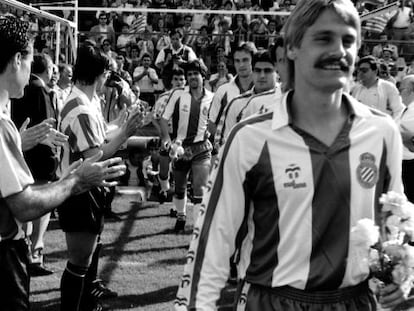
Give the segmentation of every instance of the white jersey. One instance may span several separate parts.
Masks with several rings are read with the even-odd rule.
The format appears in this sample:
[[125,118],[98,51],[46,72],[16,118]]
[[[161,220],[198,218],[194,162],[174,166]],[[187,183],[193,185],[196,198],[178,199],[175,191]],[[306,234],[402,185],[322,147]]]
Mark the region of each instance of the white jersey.
[[283,95],[279,84],[274,89],[258,94],[250,99],[241,112],[240,120],[242,120],[255,114],[258,113],[262,114],[268,112],[272,112],[274,109],[274,105],[279,104]]
[[236,97],[253,88],[253,81],[247,90],[243,90],[240,84],[238,76],[237,75],[234,79],[229,82],[224,84],[218,88],[214,95],[210,110],[209,111],[209,121],[217,126],[225,109],[230,102]]
[[328,147],[309,134],[291,124],[287,104],[292,99],[287,93],[280,104],[274,106],[274,111],[243,120],[234,127],[219,154],[221,160],[216,162],[200,211],[200,215],[194,229],[186,263],[175,303],[176,310],[216,310],[216,303],[229,275],[229,259],[237,249],[238,276],[248,283],[271,288],[287,285],[302,290],[332,290],[355,285],[365,280],[369,274],[368,264],[361,264],[352,253],[356,251],[350,241],[350,230],[361,218],[380,220],[379,195],[391,190],[403,193],[401,178],[402,143],[399,131],[395,123],[389,116],[363,105],[344,93],[343,101],[349,108],[349,116],[335,142]]

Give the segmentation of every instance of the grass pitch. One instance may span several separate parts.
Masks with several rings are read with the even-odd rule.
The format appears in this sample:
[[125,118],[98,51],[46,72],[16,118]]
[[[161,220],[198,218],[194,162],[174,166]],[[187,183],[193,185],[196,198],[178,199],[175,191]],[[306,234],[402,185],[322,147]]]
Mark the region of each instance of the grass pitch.
[[[99,277],[105,281],[111,289],[116,290],[120,296],[113,299],[103,301],[104,306],[111,310],[136,310],[157,311],[172,310],[172,305],[185,261],[185,257],[191,237],[192,217],[192,207],[188,209],[188,217],[186,233],[176,235],[172,230],[175,224],[175,218],[169,218],[170,203],[160,205],[154,202],[139,202],[139,195],[135,193],[124,193],[116,196],[112,205],[115,212],[119,213],[123,220],[117,221],[107,220],[102,236],[103,247],[99,267]],[[45,262],[48,267],[55,271],[54,275],[32,278],[31,283],[31,296],[32,310],[53,311],[61,310],[59,304],[60,294],[60,279],[67,261],[66,246],[63,233],[59,228],[57,220],[51,220],[45,239]]]

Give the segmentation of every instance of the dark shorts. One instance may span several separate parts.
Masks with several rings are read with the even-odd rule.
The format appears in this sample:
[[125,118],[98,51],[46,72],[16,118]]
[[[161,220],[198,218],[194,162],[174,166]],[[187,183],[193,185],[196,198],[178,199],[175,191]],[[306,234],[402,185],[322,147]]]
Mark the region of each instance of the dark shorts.
[[260,310],[263,311],[277,311],[281,310],[286,311],[311,311],[315,310],[322,311],[340,310],[347,311],[372,311],[376,310],[376,301],[374,295],[368,286],[368,282],[364,282],[358,285],[335,290],[309,292],[297,289],[287,286],[276,288],[271,288],[245,283],[241,291],[239,286],[237,310],[252,311]]
[[18,240],[9,240],[0,242],[0,310],[5,311],[18,311],[29,310],[29,277],[27,269],[28,261],[28,246],[25,240],[22,239]]
[[86,232],[94,234],[98,234],[102,232],[104,223],[104,214],[105,208],[106,192],[100,189],[94,189],[90,191],[76,196],[73,196],[68,199],[61,205],[58,208],[59,221],[61,229],[65,232]]

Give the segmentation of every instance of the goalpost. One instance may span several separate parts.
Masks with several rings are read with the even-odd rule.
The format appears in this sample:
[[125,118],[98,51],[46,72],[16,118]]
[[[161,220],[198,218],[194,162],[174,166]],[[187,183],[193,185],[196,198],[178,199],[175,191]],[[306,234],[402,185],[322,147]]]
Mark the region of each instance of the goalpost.
[[[61,24],[68,26],[69,39],[71,42],[71,47],[72,47],[71,51],[74,58],[76,58],[77,34],[76,36],[77,30],[77,23],[71,21],[45,11],[20,2],[15,0],[2,0],[3,3],[10,6],[25,11],[23,12],[28,12],[35,15],[55,22],[56,26],[56,43],[55,56],[54,54],[55,60],[55,64],[59,65],[60,41],[60,34]],[[70,7],[65,7],[65,9],[72,8]],[[79,1],[75,1],[75,5],[76,3]],[[73,28],[74,32],[71,32]]]

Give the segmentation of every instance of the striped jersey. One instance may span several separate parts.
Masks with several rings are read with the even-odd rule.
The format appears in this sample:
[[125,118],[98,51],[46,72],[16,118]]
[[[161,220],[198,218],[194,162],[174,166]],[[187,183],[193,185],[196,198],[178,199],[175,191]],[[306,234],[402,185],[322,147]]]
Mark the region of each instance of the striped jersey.
[[106,125],[101,111],[99,98],[96,95],[91,101],[84,92],[74,86],[61,111],[61,116],[60,131],[68,136],[68,142],[64,145],[61,157],[60,169],[62,171],[68,167],[73,162],[81,158],[84,151],[92,148],[99,147],[105,142],[106,132]]
[[213,124],[218,125],[225,108],[231,100],[243,93],[253,88],[253,81],[250,85],[247,90],[243,90],[237,75],[233,80],[219,87],[215,93],[211,107],[209,111],[209,121]]
[[153,116],[155,120],[159,120],[163,114],[169,98],[173,90],[173,89],[160,94],[156,102],[155,103],[153,110]]
[[31,172],[25,161],[21,148],[21,139],[20,134],[7,112],[4,113],[0,111],[0,168],[1,172],[0,179],[0,242],[7,240],[16,240],[24,238],[26,235],[22,227],[22,223],[15,218],[12,213],[4,198],[5,198],[23,191],[26,187],[34,182]]
[[399,131],[395,123],[389,116],[363,105],[345,94],[342,102],[349,107],[349,116],[333,144],[329,147],[304,131],[292,125],[287,106],[291,99],[290,93],[284,96],[280,104],[274,106],[274,111],[246,119],[234,127],[219,155],[222,160],[216,161],[200,211],[200,215],[194,229],[185,267],[175,302],[176,310],[185,310],[186,305],[192,310],[216,310],[216,303],[229,275],[229,257],[237,250],[238,275],[249,283],[271,288],[287,285],[302,290],[330,290],[359,284],[369,276],[369,266],[355,260],[355,248],[350,242],[350,230],[361,218],[379,219],[379,196],[390,189],[402,194],[401,172],[402,144]]
[[254,89],[252,89],[232,99],[224,109],[217,126],[214,138],[214,146],[217,151],[224,143],[228,133],[233,126],[240,121],[240,117],[239,112],[244,108],[247,103],[252,97],[254,94]]
[[214,139],[214,145],[217,149],[224,144],[225,140],[233,126],[245,118],[246,110],[251,114],[258,112],[264,112],[267,110],[273,110],[272,106],[277,102],[279,102],[281,97],[281,91],[279,87],[276,87],[272,89],[258,94],[255,93],[253,89],[233,99],[227,106],[217,127]]
[[[168,102],[168,100],[174,89],[171,89],[159,95],[158,99],[155,103],[153,110],[153,118],[156,120],[160,120],[165,110],[165,108]],[[170,120],[168,120],[168,125],[170,136],[173,132],[172,123],[170,118]],[[175,137],[171,137],[171,139],[175,139]]]
[[182,141],[184,145],[190,144],[203,141],[208,137],[207,129],[208,113],[213,97],[213,93],[204,88],[203,91],[204,93],[200,100],[195,99],[191,94],[189,87],[174,89],[169,98],[162,117],[163,119],[168,120],[172,119],[173,136]]
[[274,89],[258,94],[250,99],[241,112],[241,120],[242,120],[255,114],[258,113],[262,114],[268,112],[273,111],[275,104],[280,103],[282,96],[282,92],[279,84]]

